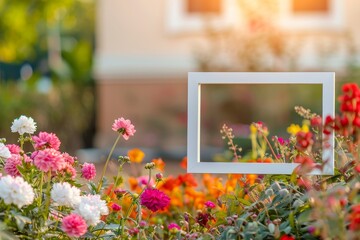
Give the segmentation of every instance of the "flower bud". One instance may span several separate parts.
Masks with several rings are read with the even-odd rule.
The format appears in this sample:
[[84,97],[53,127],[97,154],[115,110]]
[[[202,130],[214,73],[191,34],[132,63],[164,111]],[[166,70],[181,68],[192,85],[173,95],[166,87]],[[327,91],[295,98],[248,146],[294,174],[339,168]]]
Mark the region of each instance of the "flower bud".
[[156,175],[156,179],[157,181],[161,181],[163,177],[164,176],[160,173],[157,173]]
[[121,210],[123,208],[121,206],[115,203],[114,202],[111,206],[111,209],[115,212],[117,212]]
[[155,163],[152,162],[150,163],[145,164],[145,169],[154,169],[155,167]]

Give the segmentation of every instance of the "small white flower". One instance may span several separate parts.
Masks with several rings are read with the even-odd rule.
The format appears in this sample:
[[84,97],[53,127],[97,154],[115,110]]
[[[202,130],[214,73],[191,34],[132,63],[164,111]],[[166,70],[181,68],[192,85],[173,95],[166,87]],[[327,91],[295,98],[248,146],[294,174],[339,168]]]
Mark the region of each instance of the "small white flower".
[[25,205],[31,204],[33,202],[34,198],[34,192],[30,184],[29,184],[21,177],[13,177],[8,175],[0,178],[0,198],[4,199],[5,204],[15,204],[18,208],[22,208]]
[[63,183],[55,183],[51,191],[51,197],[56,204],[60,206],[74,207],[76,205],[80,203],[80,189],[77,188],[72,186],[69,183],[65,182]]
[[6,159],[11,157],[11,153],[7,147],[2,143],[0,143],[0,158]]
[[75,208],[74,212],[82,216],[85,220],[88,225],[94,226],[100,222],[100,219],[101,215],[107,215],[109,212],[108,208],[105,201],[101,199],[99,195],[88,195],[84,196],[80,196],[80,203],[75,206]]
[[36,124],[32,118],[31,117],[27,117],[23,115],[19,118],[14,120],[12,125],[11,127],[11,131],[13,132],[17,132],[21,135],[23,135],[25,133],[33,134],[36,130]]

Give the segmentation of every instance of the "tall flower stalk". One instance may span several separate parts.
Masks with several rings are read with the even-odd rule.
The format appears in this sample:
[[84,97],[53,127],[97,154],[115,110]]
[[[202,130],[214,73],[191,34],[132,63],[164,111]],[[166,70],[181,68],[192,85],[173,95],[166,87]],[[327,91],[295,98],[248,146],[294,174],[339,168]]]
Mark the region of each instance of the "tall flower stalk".
[[128,140],[130,136],[134,135],[136,131],[134,126],[129,119],[119,118],[114,121],[114,122],[112,126],[112,130],[119,133],[119,134],[113,145],[109,154],[106,160],[99,183],[97,187],[97,192],[99,193],[101,189],[103,183],[103,179],[107,169],[108,164],[121,136],[126,140]]

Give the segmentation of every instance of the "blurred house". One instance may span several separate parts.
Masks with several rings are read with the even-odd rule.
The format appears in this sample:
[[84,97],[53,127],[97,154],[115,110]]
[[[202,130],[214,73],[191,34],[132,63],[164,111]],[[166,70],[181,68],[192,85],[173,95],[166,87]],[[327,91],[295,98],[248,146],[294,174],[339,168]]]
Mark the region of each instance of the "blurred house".
[[97,11],[97,43],[94,74],[97,82],[97,123],[98,131],[96,141],[97,147],[110,147],[115,137],[110,127],[115,118],[122,116],[131,119],[137,130],[135,137],[122,145],[126,147],[132,146],[153,148],[186,154],[187,72],[194,71],[296,71],[324,70],[342,72],[350,64],[359,63],[360,35],[360,2],[356,0],[182,0],[123,0],[113,1],[98,1]]

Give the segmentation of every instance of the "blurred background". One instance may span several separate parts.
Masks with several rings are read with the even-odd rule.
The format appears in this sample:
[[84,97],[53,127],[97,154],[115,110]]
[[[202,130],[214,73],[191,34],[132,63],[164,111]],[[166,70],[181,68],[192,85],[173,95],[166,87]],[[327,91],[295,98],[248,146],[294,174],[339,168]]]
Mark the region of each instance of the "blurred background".
[[[157,156],[165,159],[180,159],[186,155],[187,117],[187,73],[191,71],[329,71],[336,72],[337,90],[343,82],[360,82],[360,2],[356,0],[150,0],[70,0],[54,1],[32,0],[0,0],[0,136],[7,138],[9,143],[17,140],[9,133],[12,121],[22,114],[33,117],[38,124],[40,131],[56,132],[62,141],[62,150],[80,154],[84,158],[101,158],[101,151],[108,151],[116,136],[111,129],[114,119],[122,116],[131,120],[137,129],[135,136],[126,142],[122,142],[118,152],[134,147],[139,147],[147,153],[147,160]],[[241,109],[236,105],[229,109],[219,109],[230,119],[235,119]],[[218,127],[210,124],[206,130],[213,139],[221,138]],[[308,99],[308,90],[304,90],[303,99]],[[222,89],[218,95],[226,95],[227,89]],[[322,99],[318,93],[311,94]]]

